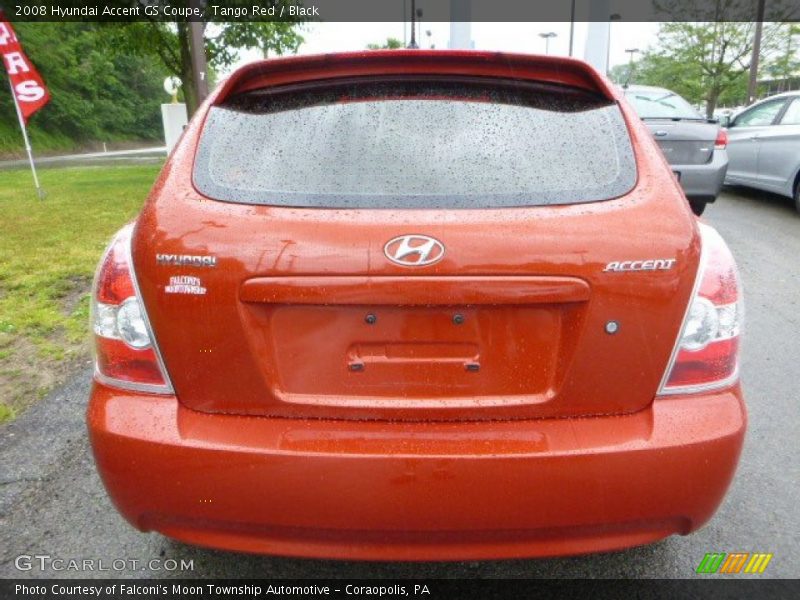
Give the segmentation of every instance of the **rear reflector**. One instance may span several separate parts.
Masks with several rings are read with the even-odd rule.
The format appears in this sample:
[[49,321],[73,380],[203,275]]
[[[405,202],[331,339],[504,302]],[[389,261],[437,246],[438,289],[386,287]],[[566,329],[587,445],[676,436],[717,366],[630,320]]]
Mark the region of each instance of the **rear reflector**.
[[138,391],[169,394],[173,391],[156,346],[144,307],[141,302],[133,271],[130,250],[130,242],[133,225],[128,225],[118,232],[103,256],[96,275],[93,293],[91,321],[95,344],[95,376],[100,382],[111,386]]
[[728,141],[728,137],[727,133],[725,129],[719,129],[715,142],[715,149],[725,149],[727,145]]
[[674,394],[695,393],[725,387],[733,384],[738,376],[739,343],[744,315],[743,301],[737,267],[730,251],[722,238],[713,228],[701,223],[702,255],[694,291],[670,362],[660,389],[659,394]]

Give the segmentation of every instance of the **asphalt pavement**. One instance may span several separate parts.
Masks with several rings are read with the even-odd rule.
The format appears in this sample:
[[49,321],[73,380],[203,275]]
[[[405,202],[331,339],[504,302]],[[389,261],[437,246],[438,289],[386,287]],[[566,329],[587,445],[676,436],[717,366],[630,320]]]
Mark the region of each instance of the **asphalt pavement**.
[[[751,419],[739,470],[719,512],[705,528],[687,537],[674,536],[659,543],[621,552],[555,559],[436,563],[370,563],[264,557],[209,550],[177,543],[155,533],[139,533],[116,513],[99,482],[88,447],[83,419],[91,372],[88,367],[12,423],[0,427],[0,577],[188,577],[353,578],[406,577],[424,578],[621,577],[695,577],[695,569],[706,552],[767,552],[775,555],[762,577],[800,577],[800,383],[800,301],[800,218],[789,199],[738,188],[727,190],[706,212],[706,219],[719,230],[731,246],[743,276],[746,301],[746,325],[742,361],[742,379]],[[30,570],[19,571],[15,565],[26,566],[29,561],[18,556],[44,556],[65,559],[123,560],[134,567],[112,572],[40,569],[36,558]],[[166,570],[175,565],[167,559],[192,561],[192,570]],[[160,559],[161,570],[148,569],[150,559]]]

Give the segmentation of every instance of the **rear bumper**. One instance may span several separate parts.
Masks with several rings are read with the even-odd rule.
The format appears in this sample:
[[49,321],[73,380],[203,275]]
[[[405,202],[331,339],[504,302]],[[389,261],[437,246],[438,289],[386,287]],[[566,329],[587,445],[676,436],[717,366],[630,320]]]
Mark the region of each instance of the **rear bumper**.
[[718,507],[735,471],[746,427],[746,412],[738,388],[714,394],[658,399],[646,410],[626,416],[505,422],[439,423],[391,423],[281,419],[196,413],[181,406],[175,398],[123,392],[94,383],[87,416],[91,442],[100,476],[117,508],[134,526],[200,545],[265,554],[383,560],[436,560],[547,556],[611,550],[651,542],[671,534],[687,534],[704,524]]
[[713,154],[712,159],[709,163],[700,165],[670,165],[673,171],[680,173],[680,182],[686,196],[690,199],[708,202],[714,202],[722,187],[728,167],[728,158],[726,150],[716,150]]

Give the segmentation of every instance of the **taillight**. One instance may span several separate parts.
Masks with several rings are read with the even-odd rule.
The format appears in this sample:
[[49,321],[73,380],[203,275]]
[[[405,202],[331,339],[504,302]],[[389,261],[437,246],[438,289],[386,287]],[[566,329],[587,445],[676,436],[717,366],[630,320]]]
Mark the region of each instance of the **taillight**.
[[726,130],[721,128],[718,132],[715,142],[715,149],[725,149],[727,145],[728,141],[728,136]]
[[732,385],[738,377],[738,364],[739,346],[744,314],[743,300],[737,267],[730,251],[722,238],[713,228],[701,223],[700,228],[702,239],[701,261],[692,297],[670,362],[659,393],[667,394],[693,393]]
[[92,302],[91,321],[95,345],[95,376],[102,383],[121,388],[154,393],[172,393],[172,388],[157,349],[145,310],[140,298],[132,266],[130,247],[133,225],[128,225],[118,232],[103,256],[95,278]]

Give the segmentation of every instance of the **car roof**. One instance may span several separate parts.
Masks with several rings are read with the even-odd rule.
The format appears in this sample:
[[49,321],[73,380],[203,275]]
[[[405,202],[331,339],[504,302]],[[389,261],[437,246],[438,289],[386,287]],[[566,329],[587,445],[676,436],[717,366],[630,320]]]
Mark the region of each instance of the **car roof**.
[[791,97],[800,96],[800,90],[793,90],[791,91],[783,92],[766,97],[759,101],[767,100],[775,98],[786,97]]
[[772,100],[782,98],[788,98],[800,96],[800,90],[793,90],[772,95],[759,99],[747,106],[742,109],[743,111],[753,106]]
[[733,114],[732,117],[735,118],[744,112],[753,107],[774,99],[800,97],[800,90],[793,90],[772,95],[758,100],[740,109]]

